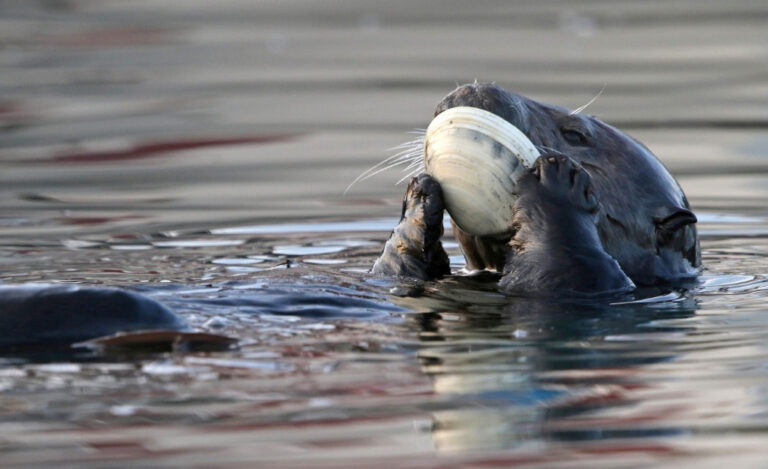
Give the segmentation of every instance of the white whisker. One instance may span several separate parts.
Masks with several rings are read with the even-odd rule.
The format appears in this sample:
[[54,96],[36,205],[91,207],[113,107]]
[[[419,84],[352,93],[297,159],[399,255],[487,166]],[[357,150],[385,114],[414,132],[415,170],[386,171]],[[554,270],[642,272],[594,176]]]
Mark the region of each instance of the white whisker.
[[406,175],[395,183],[395,185],[397,185],[408,179],[413,177],[420,173],[422,171],[422,167],[418,167]]
[[535,145],[537,149],[547,151],[553,152],[560,153],[557,149],[547,146],[543,145]]
[[398,162],[382,167],[375,171],[366,175],[364,179],[367,179],[387,170],[394,168],[402,164],[401,162]]
[[365,173],[360,175],[345,191],[345,194],[350,187],[354,184],[361,181],[368,179],[380,173],[398,166],[404,163],[404,162],[395,162],[377,169],[374,171],[370,170]]
[[608,83],[604,83],[600,91],[588,102],[582,106],[570,112],[569,115],[575,115],[580,113],[581,112],[596,101],[603,93],[606,88],[607,84]]
[[387,151],[391,151],[403,149],[412,149],[414,145],[414,141],[408,141],[387,149]]
[[423,150],[425,129],[416,129],[408,133],[410,133],[418,136],[414,139],[389,149],[389,151],[397,151],[397,153],[388,157],[364,171],[351,182],[342,194],[346,195],[353,185],[370,178],[382,172],[402,165],[406,165],[405,172],[416,166],[418,172],[423,164]]
[[419,159],[412,162],[402,169],[402,172],[406,172],[416,167],[423,166],[423,162]]

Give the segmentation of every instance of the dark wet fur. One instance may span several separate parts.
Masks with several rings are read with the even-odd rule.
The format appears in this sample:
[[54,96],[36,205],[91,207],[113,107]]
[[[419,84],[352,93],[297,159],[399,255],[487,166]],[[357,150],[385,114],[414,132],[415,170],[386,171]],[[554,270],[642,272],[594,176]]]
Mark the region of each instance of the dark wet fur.
[[[700,263],[700,253],[695,224],[696,218],[677,182],[647,148],[627,135],[591,116],[572,114],[565,109],[536,102],[485,82],[459,86],[436,106],[435,115],[456,106],[472,106],[495,113],[522,130],[540,150],[543,156],[537,161],[536,168],[519,183],[520,197],[515,208],[515,222],[506,235],[478,238],[452,226],[471,269],[490,269],[505,272],[499,286],[507,293],[528,296],[588,296],[629,291],[636,286],[675,285],[696,277]],[[430,220],[419,218],[420,210],[413,205],[404,215],[376,265],[398,265],[398,269],[384,270],[375,267],[374,272],[430,278],[429,273],[438,270],[424,264],[428,257],[408,258],[419,249],[412,249],[406,244],[412,237],[397,233],[436,233],[429,226]],[[435,208],[441,192],[435,190],[432,195],[413,200],[430,200]],[[423,191],[431,190],[436,183],[423,185]],[[397,240],[397,249],[391,249],[392,238]]]
[[26,286],[8,286],[0,288],[0,351],[52,349],[118,332],[158,329],[169,330],[181,330],[187,327],[184,321],[163,305],[143,295],[119,289],[99,287],[76,287],[68,285],[30,285]]

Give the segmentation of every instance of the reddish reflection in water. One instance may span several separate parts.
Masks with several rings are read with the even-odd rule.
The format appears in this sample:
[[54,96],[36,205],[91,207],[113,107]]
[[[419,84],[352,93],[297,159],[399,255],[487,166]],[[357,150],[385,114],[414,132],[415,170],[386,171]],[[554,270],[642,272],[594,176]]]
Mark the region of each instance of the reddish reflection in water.
[[11,117],[16,115],[20,113],[20,109],[15,103],[8,101],[0,101],[0,119]]
[[127,215],[129,216],[107,217],[62,217],[56,218],[56,221],[62,224],[69,225],[100,225],[120,221],[140,219],[147,218],[140,215]]
[[62,153],[42,160],[41,162],[82,164],[93,163],[114,162],[150,158],[157,156],[164,156],[169,153],[210,147],[251,144],[261,144],[274,143],[292,140],[296,138],[297,134],[276,134],[270,135],[235,137],[209,138],[193,138],[141,144],[120,150]]

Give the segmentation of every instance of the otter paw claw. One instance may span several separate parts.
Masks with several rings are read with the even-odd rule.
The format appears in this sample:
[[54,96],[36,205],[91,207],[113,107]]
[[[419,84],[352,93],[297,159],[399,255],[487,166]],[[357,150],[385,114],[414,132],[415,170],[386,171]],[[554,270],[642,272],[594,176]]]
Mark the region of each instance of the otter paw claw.
[[553,197],[566,200],[577,208],[593,213],[597,209],[598,203],[593,193],[590,176],[581,165],[564,155],[542,155],[536,162],[532,172],[539,181],[542,189],[546,190]]
[[422,207],[425,218],[433,218],[438,214],[442,215],[444,208],[441,188],[438,182],[433,178],[426,174],[422,174],[411,179],[404,197],[405,210],[408,212],[416,208]]

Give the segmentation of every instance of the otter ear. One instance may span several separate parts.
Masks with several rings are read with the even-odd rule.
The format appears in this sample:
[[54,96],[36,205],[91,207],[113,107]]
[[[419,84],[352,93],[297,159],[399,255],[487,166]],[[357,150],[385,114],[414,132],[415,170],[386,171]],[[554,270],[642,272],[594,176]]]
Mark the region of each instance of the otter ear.
[[657,245],[661,246],[666,245],[671,241],[677,231],[687,225],[696,223],[697,219],[694,213],[688,209],[680,208],[675,208],[672,212],[662,217],[657,217],[653,219],[656,228],[657,238]]

